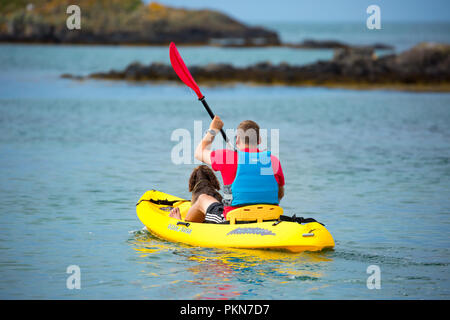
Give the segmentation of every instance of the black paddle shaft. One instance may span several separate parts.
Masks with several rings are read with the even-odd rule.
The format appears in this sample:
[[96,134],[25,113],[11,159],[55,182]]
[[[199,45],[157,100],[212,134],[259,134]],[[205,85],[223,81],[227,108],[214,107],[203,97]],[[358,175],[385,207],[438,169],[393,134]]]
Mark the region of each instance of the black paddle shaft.
[[[203,97],[199,99],[202,103],[209,115],[210,115],[211,119],[214,119],[214,114],[207,103],[204,96]],[[223,129],[220,130],[222,136],[224,140],[228,143],[229,141]]]

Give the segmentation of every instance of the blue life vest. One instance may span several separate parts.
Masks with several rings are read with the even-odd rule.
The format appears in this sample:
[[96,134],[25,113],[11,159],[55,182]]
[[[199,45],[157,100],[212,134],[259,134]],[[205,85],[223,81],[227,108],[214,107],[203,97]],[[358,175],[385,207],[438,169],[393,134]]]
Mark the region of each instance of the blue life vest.
[[224,205],[231,206],[238,206],[254,204],[279,204],[278,193],[278,184],[275,178],[272,167],[270,151],[258,152],[244,152],[238,150],[238,163],[236,175],[232,184],[224,186]]

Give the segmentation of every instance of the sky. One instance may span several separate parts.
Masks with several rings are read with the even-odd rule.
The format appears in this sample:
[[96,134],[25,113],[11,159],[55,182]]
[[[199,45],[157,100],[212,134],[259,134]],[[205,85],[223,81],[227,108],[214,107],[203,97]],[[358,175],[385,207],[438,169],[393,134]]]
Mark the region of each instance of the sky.
[[[226,13],[239,20],[246,22],[271,21],[316,21],[325,22],[350,21],[354,22],[366,20],[369,15],[366,12],[367,7],[374,4],[380,7],[382,21],[405,21],[409,22],[418,21],[445,21],[450,22],[450,0],[157,0],[156,2],[171,6],[198,9],[214,9]],[[144,2],[153,2],[148,0]]]

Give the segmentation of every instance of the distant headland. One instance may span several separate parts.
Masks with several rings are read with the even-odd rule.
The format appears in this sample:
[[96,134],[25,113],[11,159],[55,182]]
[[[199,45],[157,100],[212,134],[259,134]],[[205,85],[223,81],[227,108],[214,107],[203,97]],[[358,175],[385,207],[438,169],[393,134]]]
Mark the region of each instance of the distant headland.
[[[19,43],[89,44],[126,45],[167,45],[171,42],[188,45],[205,45],[225,47],[249,47],[282,46],[293,48],[334,49],[351,47],[348,44],[332,40],[321,40],[307,39],[299,43],[282,43],[277,32],[258,26],[250,26],[218,11],[202,9],[198,10],[168,7],[156,2],[146,4],[139,0],[81,0],[75,1],[81,11],[80,30],[69,30],[66,24],[69,15],[66,11],[71,2],[66,0],[3,0],[0,4],[0,42]],[[382,44],[374,44],[366,47],[377,49],[393,49],[390,45]]]
[[222,13],[212,10],[192,10],[168,7],[155,2],[146,4],[139,0],[79,0],[75,3],[81,8],[81,30],[69,30],[66,25],[66,20],[69,16],[66,11],[71,2],[63,0],[38,0],[34,1],[22,0],[4,0],[0,5],[0,42],[96,44],[155,45],[167,44],[173,41],[180,44],[192,44],[201,45],[210,44],[225,45],[229,44],[254,45],[279,45],[280,41],[276,32],[259,27],[248,26]]

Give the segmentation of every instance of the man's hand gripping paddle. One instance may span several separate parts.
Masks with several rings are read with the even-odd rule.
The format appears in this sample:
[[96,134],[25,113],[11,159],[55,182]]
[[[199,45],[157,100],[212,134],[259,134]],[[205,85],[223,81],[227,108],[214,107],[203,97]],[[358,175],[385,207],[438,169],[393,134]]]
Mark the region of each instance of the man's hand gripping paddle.
[[[173,41],[170,45],[169,52],[171,64],[174,70],[180,79],[197,94],[198,98],[202,103],[212,120],[215,116],[207,103],[204,96],[201,92],[199,88],[194,79],[190,73],[178,51]],[[223,138],[232,148],[234,151],[234,148],[229,141],[223,129],[220,130],[220,131]]]

